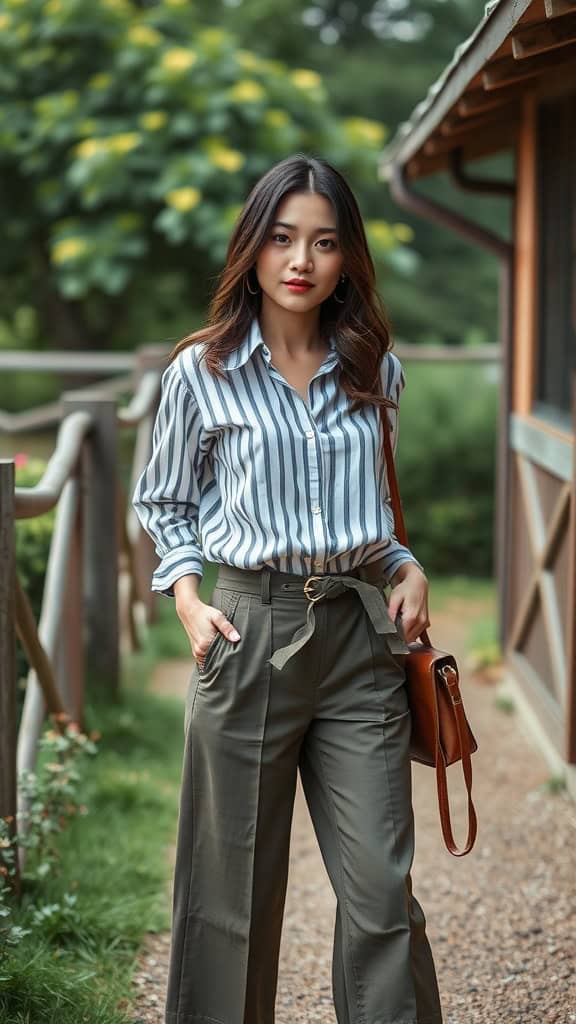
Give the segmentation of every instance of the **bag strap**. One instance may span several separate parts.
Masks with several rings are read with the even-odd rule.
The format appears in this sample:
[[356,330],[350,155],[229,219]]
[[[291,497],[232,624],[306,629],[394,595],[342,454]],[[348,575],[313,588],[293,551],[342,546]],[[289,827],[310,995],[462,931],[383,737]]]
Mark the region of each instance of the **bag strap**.
[[[449,852],[455,856],[462,856],[469,852],[475,841],[477,829],[477,819],[471,793],[472,783],[472,771],[469,735],[456,673],[451,669],[453,679],[448,683],[449,691],[454,709],[464,777],[468,801],[468,835],[464,846],[460,851],[456,846],[452,830],[445,761],[440,742],[438,714],[436,724],[436,777],[442,833]],[[380,407],[388,483],[394,516],[394,530],[396,538],[405,546],[409,545],[403,516],[390,435],[391,427],[385,405]],[[423,630],[420,637],[427,646],[432,647],[428,632]]]
[[440,741],[438,716],[436,726],[436,775],[442,834],[449,852],[455,856],[462,856],[468,853],[474,844],[477,832],[477,818],[472,798],[472,769],[468,727],[464,712],[458,681],[458,675],[452,666],[448,665],[441,671],[451,673],[452,681],[446,680],[454,711],[459,743],[468,804],[468,833],[464,847],[459,850],[454,839],[451,822],[445,761]]

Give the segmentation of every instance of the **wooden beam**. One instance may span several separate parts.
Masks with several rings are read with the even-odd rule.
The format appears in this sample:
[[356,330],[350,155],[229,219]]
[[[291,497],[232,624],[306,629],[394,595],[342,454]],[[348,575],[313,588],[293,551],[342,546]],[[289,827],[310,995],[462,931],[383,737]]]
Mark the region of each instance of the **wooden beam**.
[[[471,117],[493,109],[501,105],[503,101],[503,97],[502,93],[486,92],[485,88],[476,88],[464,94],[457,104],[456,109],[458,114],[463,118]],[[506,91],[506,100],[520,99],[524,92],[524,85],[519,86],[511,85]]]
[[505,123],[495,119],[485,122],[482,129],[478,128],[472,130],[468,124],[463,125],[466,130],[444,137],[435,134],[424,145],[423,150],[424,156],[432,156],[442,153],[447,153],[456,148],[465,147],[466,143],[470,142],[482,149],[482,144],[500,146],[513,143],[520,124],[520,117],[508,119]]
[[[466,132],[475,132],[487,126],[493,126],[496,119],[494,115],[486,117],[464,118],[455,113],[445,118],[439,127],[440,135],[445,136],[460,135]],[[500,103],[496,104],[498,108],[497,121],[502,122],[507,122],[511,119],[518,118],[520,113],[520,107],[518,103],[508,103],[507,98],[499,94]]]
[[497,60],[488,65],[481,75],[485,90],[495,90],[524,79],[536,76],[551,68],[555,68],[561,64],[576,62],[576,46],[567,46],[558,50],[537,56],[529,57],[524,60],[518,61],[513,58],[505,58]]
[[545,9],[546,17],[550,19],[563,16],[564,15],[570,13],[576,9],[576,4],[575,0],[545,0]]
[[541,53],[548,52],[573,43],[576,39],[576,10],[574,12],[561,18],[538,23],[521,28],[512,34],[512,49],[513,57],[517,60],[523,60]]

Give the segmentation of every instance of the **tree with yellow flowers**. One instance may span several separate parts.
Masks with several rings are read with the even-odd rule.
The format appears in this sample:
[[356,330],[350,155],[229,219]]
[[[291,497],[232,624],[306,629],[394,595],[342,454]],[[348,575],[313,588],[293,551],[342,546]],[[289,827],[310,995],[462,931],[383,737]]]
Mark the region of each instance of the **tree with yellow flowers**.
[[[183,0],[153,0],[144,6],[124,0],[3,0],[0,7],[0,213],[3,242],[0,253],[0,317],[8,304],[33,306],[42,344],[72,348],[103,348],[180,335],[202,314],[225,252],[231,226],[252,183],[274,162],[294,151],[310,151],[332,160],[358,183],[376,180],[376,161],[385,136],[383,124],[360,118],[336,119],[320,74],[307,68],[291,68],[242,48],[228,31],[196,23],[193,5]],[[408,242],[384,222],[374,223],[372,241],[376,251]]]

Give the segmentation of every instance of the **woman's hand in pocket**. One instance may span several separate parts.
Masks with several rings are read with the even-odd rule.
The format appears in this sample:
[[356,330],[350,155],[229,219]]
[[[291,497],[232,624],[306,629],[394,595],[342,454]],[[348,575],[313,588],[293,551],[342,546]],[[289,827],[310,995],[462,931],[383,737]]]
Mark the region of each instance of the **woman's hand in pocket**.
[[207,651],[219,631],[230,641],[238,641],[240,636],[233,624],[228,620],[223,611],[197,599],[188,598],[176,602],[176,610],[190,640],[193,655],[199,667],[202,668]]

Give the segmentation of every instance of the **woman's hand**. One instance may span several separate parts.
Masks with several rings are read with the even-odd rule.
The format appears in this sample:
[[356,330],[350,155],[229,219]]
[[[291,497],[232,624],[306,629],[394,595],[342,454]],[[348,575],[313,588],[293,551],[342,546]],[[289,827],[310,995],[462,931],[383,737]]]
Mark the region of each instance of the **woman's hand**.
[[240,635],[222,611],[196,598],[185,597],[180,601],[176,600],[176,610],[190,640],[193,655],[201,671],[206,653],[213,639],[219,631],[230,641],[236,641],[240,640]]
[[397,614],[401,614],[401,634],[407,643],[417,640],[420,635],[430,624],[428,608],[428,579],[419,567],[412,562],[406,562],[400,566],[391,579],[392,588],[389,599],[388,607],[391,618],[395,621]]

